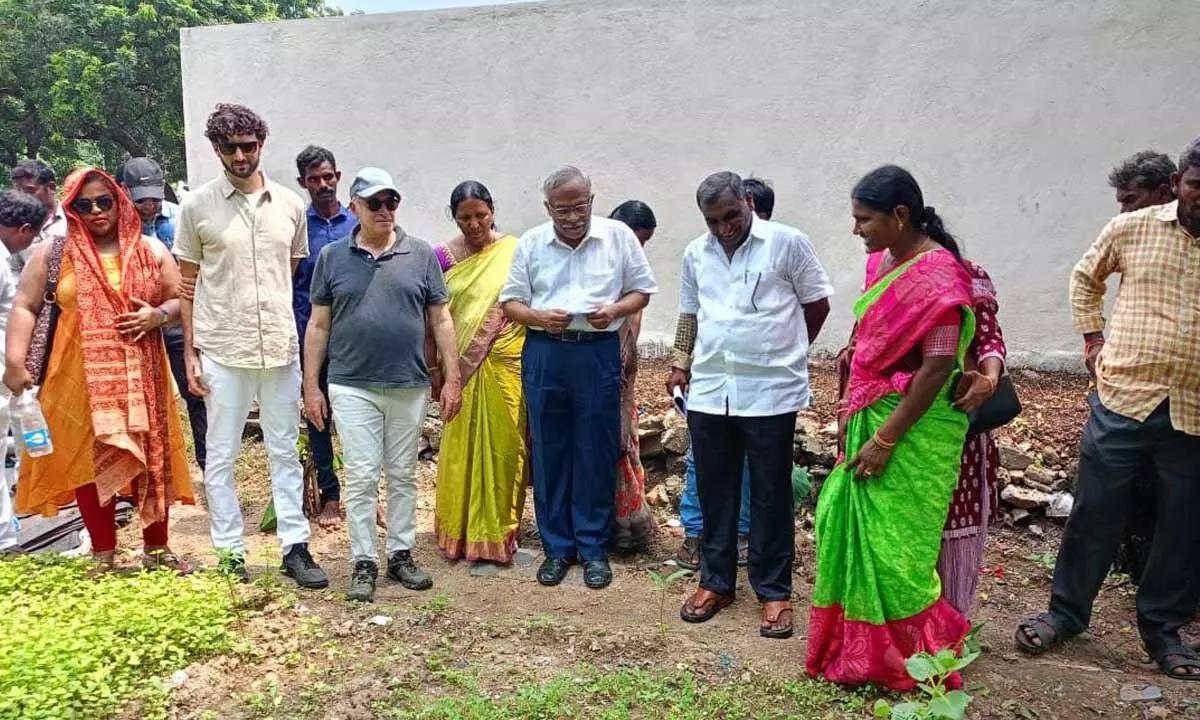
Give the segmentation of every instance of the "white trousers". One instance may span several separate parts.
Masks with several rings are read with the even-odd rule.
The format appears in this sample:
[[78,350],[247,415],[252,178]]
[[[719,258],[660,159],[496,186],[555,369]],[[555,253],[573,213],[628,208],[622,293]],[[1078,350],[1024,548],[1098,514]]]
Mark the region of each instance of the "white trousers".
[[245,553],[244,524],[235,486],[234,465],[241,450],[244,429],[253,401],[258,399],[259,417],[268,456],[274,506],[278,521],[277,533],[285,555],[294,544],[307,543],[311,528],[303,512],[303,471],[297,447],[299,433],[300,369],[298,361],[283,367],[267,369],[230,368],[202,355],[202,370],[209,378],[209,394],[205,401],[208,422],[205,488],[214,547],[240,553]]
[[329,398],[332,414],[341,440],[345,483],[344,498],[352,561],[378,561],[375,526],[380,472],[384,472],[387,482],[387,533],[385,549],[388,556],[399,550],[409,550],[415,545],[417,484],[415,473],[419,439],[422,432],[429,392],[429,388],[387,388],[367,389],[330,383]]
[[8,440],[8,432],[10,424],[10,405],[11,395],[7,388],[0,385],[0,551],[14,547],[18,542],[18,538],[14,523],[14,510],[10,494],[12,489],[8,482],[8,473],[4,466]]

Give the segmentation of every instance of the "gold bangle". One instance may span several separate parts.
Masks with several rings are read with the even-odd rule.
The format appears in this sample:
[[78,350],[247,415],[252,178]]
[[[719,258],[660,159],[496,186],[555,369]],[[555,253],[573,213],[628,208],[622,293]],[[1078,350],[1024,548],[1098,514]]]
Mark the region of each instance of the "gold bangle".
[[872,436],[872,442],[874,443],[884,450],[893,450],[896,446],[896,442],[891,442],[884,440],[878,431]]

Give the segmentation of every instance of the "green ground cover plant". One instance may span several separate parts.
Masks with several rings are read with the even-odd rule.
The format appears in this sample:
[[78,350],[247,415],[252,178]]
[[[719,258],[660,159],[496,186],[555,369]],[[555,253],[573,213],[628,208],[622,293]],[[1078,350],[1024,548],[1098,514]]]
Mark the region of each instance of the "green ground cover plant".
[[230,626],[237,614],[223,580],[214,574],[201,573],[185,577],[169,572],[144,572],[88,578],[86,562],[40,557],[21,557],[0,563],[0,720],[60,720],[108,718],[132,703],[140,703],[142,717],[165,716],[167,693],[164,680],[196,659],[230,649],[232,641]]

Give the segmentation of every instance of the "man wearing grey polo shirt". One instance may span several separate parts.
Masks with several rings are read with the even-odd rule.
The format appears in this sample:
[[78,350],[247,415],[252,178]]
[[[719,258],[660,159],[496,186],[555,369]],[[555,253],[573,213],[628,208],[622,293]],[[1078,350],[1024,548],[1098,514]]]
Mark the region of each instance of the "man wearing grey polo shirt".
[[536,577],[546,587],[561,583],[572,560],[582,559],[585,584],[592,589],[604,588],[613,580],[606,549],[613,520],[617,461],[620,451],[620,345],[617,331],[629,316],[644,308],[658,288],[638,238],[623,223],[592,215],[592,182],[579,169],[567,166],[554,171],[544,182],[545,207],[552,221],[527,232],[520,240],[500,300],[507,317],[530,328],[522,356],[522,373],[530,430],[536,518],[546,557]]
[[240,105],[220,104],[207,120],[206,134],[225,171],[221,176],[190,193],[181,206],[174,247],[184,281],[181,303],[185,361],[190,392],[205,399],[207,415],[205,487],[214,547],[226,551],[222,569],[247,581],[243,520],[234,482],[234,465],[253,400],[260,403],[260,420],[269,461],[277,531],[284,555],[282,570],[302,587],[318,589],[328,585],[326,574],[317,565],[308,550],[310,530],[302,505],[303,473],[298,454],[300,375],[297,331],[291,305],[292,277],[299,260],[307,255],[306,206],[295,193],[266,178],[259,168],[268,126],[252,110]]
[[797,230],[756,217],[740,176],[722,171],[705,178],[695,197],[709,230],[689,244],[684,252],[680,281],[680,313],[668,390],[687,391],[688,411],[703,524],[700,587],[680,610],[683,621],[705,622],[733,601],[737,570],[737,533],[743,466],[748,460],[751,479],[748,572],[751,584],[762,605],[761,636],[775,638],[792,636],[793,614],[790,603],[794,554],[793,501],[791,479],[796,412],[809,405],[808,350],[828,315],[831,284],[807,236]]
[[350,236],[324,246],[314,267],[311,289],[312,311],[305,334],[304,393],[307,418],[320,430],[325,428],[328,408],[320,386],[320,370],[328,354],[328,401],[342,441],[345,475],[345,504],[353,567],[348,598],[367,603],[373,599],[378,571],[375,526],[379,474],[383,470],[388,484],[386,553],[387,575],[413,591],[431,588],[433,579],[418,567],[410,554],[415,543],[417,483],[414,468],[432,382],[423,356],[427,323],[434,338],[445,379],[440,398],[443,420],[454,418],[461,404],[457,343],[448,305],[449,296],[438,261],[429,244],[404,232],[394,221],[401,198],[389,174],[377,168],[363,168],[351,184],[351,207],[360,222]]

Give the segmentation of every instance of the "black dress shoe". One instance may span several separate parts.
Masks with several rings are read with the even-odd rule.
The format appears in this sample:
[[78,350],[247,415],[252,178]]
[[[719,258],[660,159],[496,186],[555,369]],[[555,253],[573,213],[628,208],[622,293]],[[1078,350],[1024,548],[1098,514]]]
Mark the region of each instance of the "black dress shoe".
[[607,560],[595,560],[585,562],[583,567],[585,584],[592,589],[601,589],[606,587],[612,582],[613,574],[610,566]]
[[540,584],[544,586],[555,586],[561,583],[566,575],[570,564],[568,560],[564,558],[547,557],[540,567],[537,573],[537,579]]

